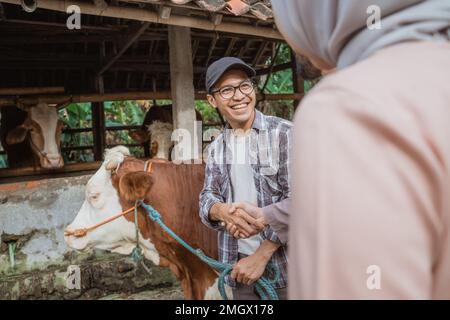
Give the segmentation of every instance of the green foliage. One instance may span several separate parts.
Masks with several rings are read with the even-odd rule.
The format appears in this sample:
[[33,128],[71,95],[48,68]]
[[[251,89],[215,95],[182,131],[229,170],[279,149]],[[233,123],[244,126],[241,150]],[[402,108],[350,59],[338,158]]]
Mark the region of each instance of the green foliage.
[[[288,69],[277,72],[271,74],[265,88],[265,93],[293,93],[292,70]],[[291,61],[290,47],[283,43],[280,48],[277,56],[275,60],[275,65],[287,63]],[[263,85],[266,80],[263,78],[259,85],[259,89],[262,90]],[[266,66],[269,67],[271,63],[271,59],[270,57],[266,63]]]
[[104,103],[105,114],[105,118],[106,126],[136,125],[141,125],[143,121],[145,115],[146,109],[137,104],[137,101],[114,101],[112,102],[108,101]]
[[[92,126],[91,103],[74,103],[67,106],[66,108],[59,110],[59,115],[67,128],[88,128]],[[82,132],[78,133],[63,133],[61,136],[61,145],[63,148],[68,147],[89,146],[93,145],[93,137],[91,132]],[[62,152],[65,163],[93,161],[93,155],[92,150],[73,150],[72,151]]]
[[7,160],[7,156],[3,154],[1,155],[0,156],[0,168],[6,168],[8,165]]
[[219,115],[216,109],[211,106],[207,101],[196,101],[196,105],[195,106],[196,110],[200,112],[202,116],[203,120],[203,123],[219,123],[220,121]]
[[70,128],[79,128],[90,127],[92,124],[91,107],[91,103],[74,103],[69,105],[65,108],[59,111],[59,115],[65,124]]

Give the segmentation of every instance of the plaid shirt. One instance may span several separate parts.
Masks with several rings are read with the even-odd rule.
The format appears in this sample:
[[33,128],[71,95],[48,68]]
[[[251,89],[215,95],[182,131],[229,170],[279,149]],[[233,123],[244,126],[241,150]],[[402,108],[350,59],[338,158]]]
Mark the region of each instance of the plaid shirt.
[[[249,155],[255,185],[257,192],[258,206],[262,207],[279,202],[284,199],[290,197],[290,153],[292,142],[291,122],[277,117],[267,116],[256,110],[255,118],[252,128]],[[232,160],[232,150],[230,144],[230,134],[232,134],[230,126],[227,124],[224,132],[213,141],[209,147],[205,175],[204,187],[200,195],[200,217],[205,225],[218,231],[219,245],[219,258],[221,262],[234,265],[238,259],[238,241],[218,223],[209,219],[210,208],[216,203],[232,203],[234,198],[230,175],[230,171]],[[286,288],[287,276],[287,245],[282,245],[273,255],[270,262],[280,269],[280,280],[274,284],[275,288]],[[282,244],[275,233],[269,226],[260,234],[263,239],[267,239],[277,243]],[[273,274],[267,268],[263,275],[269,279],[273,278]],[[235,283],[230,277],[226,277],[226,283],[234,288]]]

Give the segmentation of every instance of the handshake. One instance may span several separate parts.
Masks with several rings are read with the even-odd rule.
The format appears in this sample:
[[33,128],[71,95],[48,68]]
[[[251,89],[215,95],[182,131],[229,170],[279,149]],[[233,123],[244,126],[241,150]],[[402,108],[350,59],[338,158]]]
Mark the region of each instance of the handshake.
[[262,209],[252,204],[245,202],[240,202],[231,204],[217,203],[211,208],[210,215],[213,220],[220,221],[220,224],[225,227],[227,231],[237,239],[241,239],[250,237],[259,233],[264,229],[266,224]]

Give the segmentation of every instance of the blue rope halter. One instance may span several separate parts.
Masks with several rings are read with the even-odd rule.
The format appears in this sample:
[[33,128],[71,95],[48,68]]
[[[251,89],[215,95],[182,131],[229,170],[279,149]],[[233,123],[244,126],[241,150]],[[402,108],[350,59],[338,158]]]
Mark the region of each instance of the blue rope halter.
[[[132,253],[133,259],[137,262],[142,262],[143,259],[142,254],[142,250],[139,246],[138,213],[138,207],[140,206],[145,209],[150,219],[155,222],[165,231],[193,254],[214,269],[220,272],[218,284],[219,292],[224,300],[228,300],[228,299],[225,289],[225,277],[233,270],[233,265],[220,262],[208,256],[200,249],[195,249],[188,244],[163,223],[161,219],[161,215],[150,205],[145,203],[141,200],[137,200],[135,206],[135,217],[136,235],[137,243],[135,248]],[[275,275],[274,279],[269,280],[264,277],[262,277],[255,282],[255,287],[262,300],[278,300],[278,296],[272,284],[279,280],[280,274],[279,269],[269,264],[270,269],[271,268]]]

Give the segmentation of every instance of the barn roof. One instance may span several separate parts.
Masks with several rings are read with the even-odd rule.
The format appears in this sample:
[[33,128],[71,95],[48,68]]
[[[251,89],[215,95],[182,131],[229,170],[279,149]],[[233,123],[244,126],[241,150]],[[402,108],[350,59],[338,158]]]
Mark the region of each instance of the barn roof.
[[[100,71],[103,77],[104,92],[141,91],[145,90],[162,91],[170,90],[170,76],[168,34],[168,25],[185,25],[191,27],[194,74],[194,86],[197,91],[204,89],[204,75],[207,65],[223,56],[237,56],[252,65],[262,73],[267,72],[266,60],[274,54],[276,45],[283,41],[275,27],[269,1],[241,0],[133,0],[123,1],[81,0],[73,2],[81,6],[81,30],[69,30],[66,25],[68,16],[63,5],[66,1],[39,0],[37,9],[31,13],[25,12],[20,5],[20,0],[2,0],[0,14],[0,88],[63,86],[67,92],[76,94],[96,91],[95,77]],[[116,9],[126,13],[123,18],[119,17]],[[112,65],[107,63],[117,55]],[[141,27],[143,22],[147,23],[146,28]],[[134,41],[130,45],[129,40],[134,37]]]
[[[180,6],[193,9],[200,8],[205,11],[217,13],[228,14],[230,13],[236,16],[247,16],[249,17],[253,16],[262,20],[269,20],[273,18],[273,13],[271,7],[271,1],[269,0],[212,0],[156,0],[151,2],[157,4],[173,6]],[[136,2],[144,3],[148,3],[150,1],[141,0],[142,1],[137,0]]]

